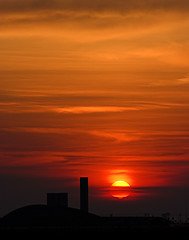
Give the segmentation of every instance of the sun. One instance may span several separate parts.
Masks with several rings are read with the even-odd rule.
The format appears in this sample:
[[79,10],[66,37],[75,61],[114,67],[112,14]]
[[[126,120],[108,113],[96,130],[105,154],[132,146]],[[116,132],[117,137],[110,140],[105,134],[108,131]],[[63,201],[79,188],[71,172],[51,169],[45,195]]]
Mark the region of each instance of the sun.
[[117,181],[113,183],[112,186],[117,187],[130,187],[130,184],[124,181]]
[[116,198],[120,200],[128,197],[130,195],[128,194],[121,193],[119,194],[112,194],[112,197]]
[[115,181],[112,185],[112,197],[122,200],[120,199],[124,199],[127,198],[130,194],[130,184],[125,181],[121,180],[117,181]]

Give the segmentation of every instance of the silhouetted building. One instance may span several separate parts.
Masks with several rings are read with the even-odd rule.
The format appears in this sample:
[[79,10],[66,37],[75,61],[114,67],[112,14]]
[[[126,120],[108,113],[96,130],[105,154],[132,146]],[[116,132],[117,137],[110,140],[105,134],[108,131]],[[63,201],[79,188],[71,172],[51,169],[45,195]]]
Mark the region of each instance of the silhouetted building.
[[80,180],[80,210],[86,212],[88,212],[88,177],[81,177]]
[[68,207],[68,193],[47,193],[47,205],[50,206],[55,206]]
[[47,229],[56,231],[57,233],[57,229],[62,230],[63,234],[66,229],[70,231],[79,229],[85,231],[90,229],[95,232],[97,229],[108,232],[115,229],[121,232],[121,231],[126,230],[128,235],[128,230],[147,229],[149,233],[149,229],[166,229],[170,226],[171,222],[166,219],[161,218],[157,217],[101,217],[94,214],[88,213],[88,177],[80,177],[80,209],[68,208],[68,193],[47,193],[47,205],[32,205],[19,208],[9,213],[3,217],[0,221],[0,230],[21,229],[30,229],[44,230],[44,233],[48,233]]

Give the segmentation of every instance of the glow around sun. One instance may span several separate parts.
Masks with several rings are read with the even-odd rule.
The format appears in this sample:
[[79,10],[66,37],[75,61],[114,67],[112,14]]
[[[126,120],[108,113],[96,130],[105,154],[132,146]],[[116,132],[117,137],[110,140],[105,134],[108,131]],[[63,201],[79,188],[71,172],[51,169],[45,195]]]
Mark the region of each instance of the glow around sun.
[[130,184],[124,181],[117,181],[113,183],[112,186],[119,187],[130,187]]

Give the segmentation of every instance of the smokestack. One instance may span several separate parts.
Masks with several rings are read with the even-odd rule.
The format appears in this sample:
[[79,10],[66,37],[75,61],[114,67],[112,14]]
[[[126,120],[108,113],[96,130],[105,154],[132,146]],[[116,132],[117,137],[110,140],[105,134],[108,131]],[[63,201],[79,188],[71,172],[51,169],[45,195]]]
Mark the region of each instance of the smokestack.
[[86,212],[88,212],[88,177],[81,177],[80,180],[80,210]]

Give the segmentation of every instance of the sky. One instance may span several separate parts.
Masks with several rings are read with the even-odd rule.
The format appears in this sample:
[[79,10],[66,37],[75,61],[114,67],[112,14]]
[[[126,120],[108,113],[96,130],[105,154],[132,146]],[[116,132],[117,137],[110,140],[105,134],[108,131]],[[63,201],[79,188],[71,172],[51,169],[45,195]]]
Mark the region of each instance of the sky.
[[[189,198],[189,37],[189,4],[188,0],[92,0],[0,0],[0,166],[0,216],[20,206],[36,203],[45,203],[46,192],[69,192],[69,206],[79,208],[79,176],[88,176],[90,198],[89,211],[101,215],[143,215],[147,213],[158,215],[169,211],[175,216],[179,214],[186,215],[187,202]],[[115,181],[126,181],[130,187],[120,189],[112,186]],[[126,196],[121,199],[115,195]]]

